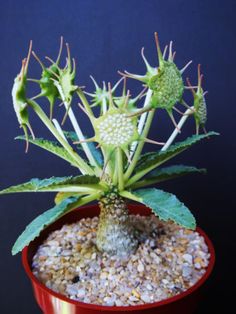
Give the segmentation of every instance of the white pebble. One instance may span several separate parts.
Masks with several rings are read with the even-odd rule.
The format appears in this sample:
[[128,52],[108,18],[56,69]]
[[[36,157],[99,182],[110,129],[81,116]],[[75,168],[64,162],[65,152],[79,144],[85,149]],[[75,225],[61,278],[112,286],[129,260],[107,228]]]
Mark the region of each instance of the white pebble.
[[137,268],[138,272],[143,272],[144,270],[144,265],[141,263],[139,263]]
[[193,259],[192,255],[188,254],[184,254],[183,257],[183,258],[188,264],[192,265],[193,261]]

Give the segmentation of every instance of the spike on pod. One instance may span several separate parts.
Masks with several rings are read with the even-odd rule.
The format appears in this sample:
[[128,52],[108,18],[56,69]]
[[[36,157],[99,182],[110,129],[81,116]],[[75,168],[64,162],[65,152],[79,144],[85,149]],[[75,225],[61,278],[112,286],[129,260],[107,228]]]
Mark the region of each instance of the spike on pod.
[[15,78],[12,90],[12,96],[14,109],[19,123],[24,132],[26,140],[26,148],[25,150],[27,153],[29,145],[29,141],[28,130],[29,130],[34,140],[34,135],[33,131],[29,122],[28,107],[26,93],[26,89],[27,77],[28,67],[32,50],[32,41],[30,41],[30,43],[27,58],[23,59],[22,62],[22,66],[19,74]]

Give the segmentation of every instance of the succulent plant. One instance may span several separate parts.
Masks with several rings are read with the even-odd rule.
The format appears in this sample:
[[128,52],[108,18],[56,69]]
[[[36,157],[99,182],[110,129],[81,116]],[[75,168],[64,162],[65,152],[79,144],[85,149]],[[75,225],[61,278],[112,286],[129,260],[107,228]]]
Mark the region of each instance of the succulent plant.
[[[14,108],[20,125],[24,131],[24,135],[16,138],[26,141],[26,152],[30,143],[40,147],[62,158],[76,168],[80,174],[67,177],[53,177],[45,179],[34,178],[25,183],[10,187],[0,191],[0,194],[23,192],[55,192],[55,206],[46,211],[31,222],[19,237],[13,247],[12,253],[16,254],[32,241],[44,228],[75,208],[96,200],[99,202],[100,210],[99,224],[97,232],[97,245],[98,249],[112,254],[123,255],[129,254],[136,249],[138,244],[135,234],[134,226],[130,223],[127,205],[127,199],[142,203],[151,208],[154,214],[164,221],[172,221],[186,228],[194,229],[196,225],[195,219],[187,207],[172,194],[156,188],[147,186],[191,173],[202,173],[206,170],[190,166],[177,165],[165,167],[159,167],[169,160],[201,140],[217,134],[213,132],[199,135],[199,127],[204,127],[206,120],[206,110],[205,93],[201,87],[202,77],[198,67],[198,83],[197,87],[192,86],[188,79],[188,86],[184,86],[182,75],[189,63],[180,71],[174,62],[175,53],[172,53],[172,41],[169,46],[169,57],[165,60],[167,45],[162,55],[157,34],[155,34],[159,66],[151,67],[144,55],[143,48],[141,52],[147,70],[145,75],[136,75],[125,72],[120,80],[112,87],[110,83],[105,83],[100,87],[92,76],[95,87],[95,91],[91,93],[85,91],[75,83],[76,73],[75,61],[71,57],[69,47],[66,43],[67,53],[67,59],[64,68],[60,66],[61,53],[63,48],[63,38],[61,42],[58,57],[55,63],[50,57],[45,58],[51,63],[47,67],[32,50],[31,41],[27,58],[23,60],[21,70],[14,82],[12,93]],[[148,138],[148,134],[155,117],[155,112],[160,109],[166,109],[174,124],[174,130],[169,139],[163,142]],[[33,110],[38,117],[55,138],[55,142],[35,137],[29,122],[28,108]],[[79,108],[85,113],[91,124],[94,134],[91,138],[87,138],[79,125],[74,112],[73,101],[77,96],[80,101]],[[183,141],[172,144],[184,123],[192,115],[196,122],[196,134],[189,137]],[[136,97],[131,98],[130,92],[126,87],[127,77],[141,81],[146,87]],[[42,72],[39,79],[27,78],[31,53],[40,64]],[[65,115],[62,122],[62,126],[53,118],[55,107],[62,103],[65,107]],[[38,84],[40,90],[38,94],[33,97],[27,97],[28,85],[32,81]],[[38,102],[43,96],[49,100],[49,118]],[[184,91],[190,89],[193,95],[193,103],[190,107],[183,99]],[[154,151],[142,154],[145,143],[151,143],[159,146]],[[74,131],[63,130],[63,124],[68,116]],[[178,125],[173,114],[173,109],[182,115]],[[175,107],[178,103],[186,107],[185,114]],[[93,107],[99,107],[99,115],[95,114]],[[120,93],[119,84],[123,81],[124,86]],[[145,96],[143,107],[139,106]]]

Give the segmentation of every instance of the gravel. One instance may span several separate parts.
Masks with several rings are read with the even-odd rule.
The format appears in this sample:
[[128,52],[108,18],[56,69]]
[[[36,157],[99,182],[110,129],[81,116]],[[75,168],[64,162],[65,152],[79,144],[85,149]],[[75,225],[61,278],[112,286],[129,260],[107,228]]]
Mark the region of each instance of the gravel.
[[130,215],[131,220],[137,231],[136,235],[139,242],[139,246],[136,252],[127,257],[110,256],[97,250],[96,245],[96,233],[98,222],[98,217],[83,219],[73,224],[65,225],[59,230],[53,231],[39,248],[34,257],[32,265],[34,275],[49,288],[72,299],[87,303],[109,306],[128,306],[156,302],[176,295],[186,290],[195,284],[205,273],[210,257],[204,238],[194,231],[184,229],[170,222],[166,223],[161,222],[154,216],[148,216]]

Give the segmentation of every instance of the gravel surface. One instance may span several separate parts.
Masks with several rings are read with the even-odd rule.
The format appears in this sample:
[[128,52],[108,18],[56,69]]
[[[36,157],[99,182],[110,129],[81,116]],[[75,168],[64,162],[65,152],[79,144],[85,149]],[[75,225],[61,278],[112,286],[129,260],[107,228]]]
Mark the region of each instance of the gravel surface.
[[73,224],[65,225],[59,230],[52,232],[38,250],[33,259],[33,272],[36,277],[49,288],[72,299],[88,303],[110,306],[122,306],[137,305],[155,302],[168,298],[188,289],[202,277],[207,267],[210,256],[203,237],[196,232],[184,229],[172,223],[163,223],[153,216],[146,217],[132,214],[130,218],[136,229],[139,246],[136,252],[127,258],[111,257],[96,250],[96,231],[98,223],[98,217],[83,219]]

